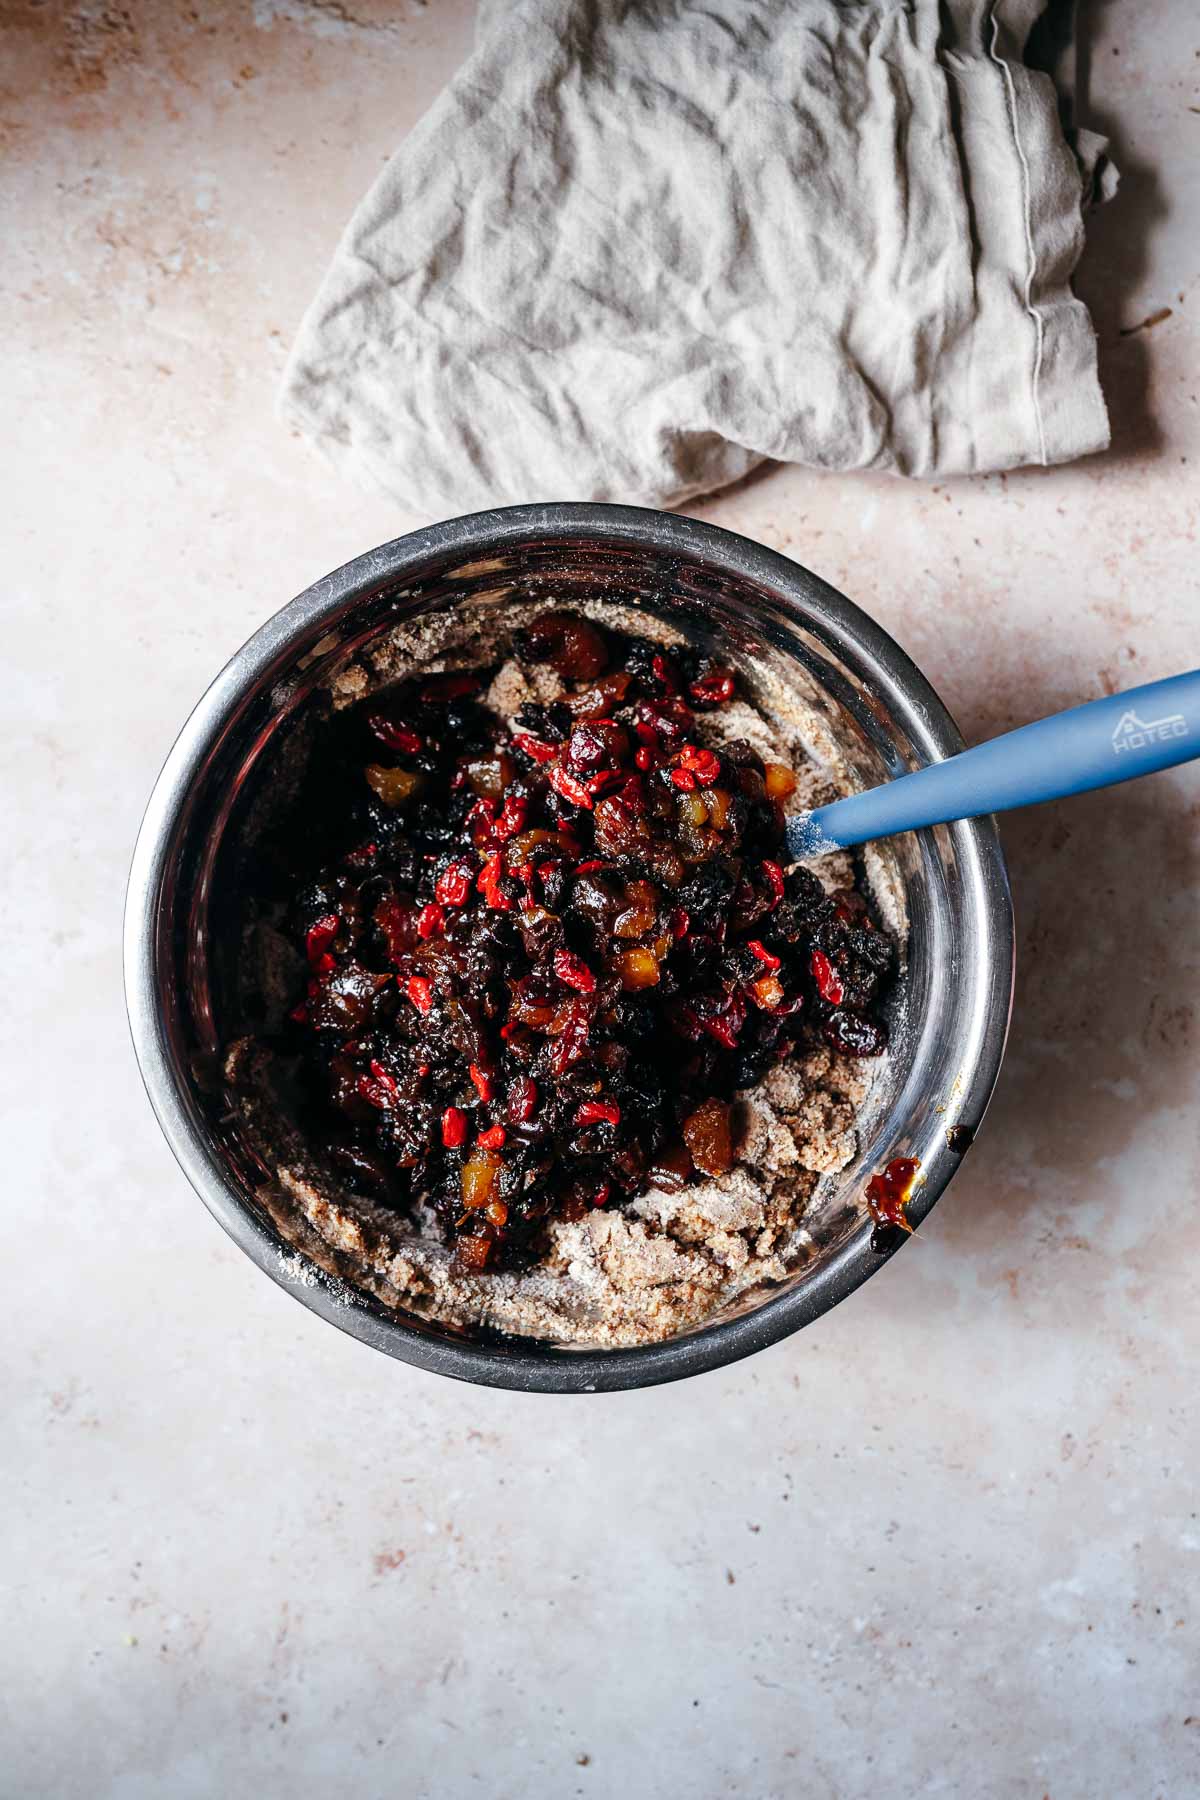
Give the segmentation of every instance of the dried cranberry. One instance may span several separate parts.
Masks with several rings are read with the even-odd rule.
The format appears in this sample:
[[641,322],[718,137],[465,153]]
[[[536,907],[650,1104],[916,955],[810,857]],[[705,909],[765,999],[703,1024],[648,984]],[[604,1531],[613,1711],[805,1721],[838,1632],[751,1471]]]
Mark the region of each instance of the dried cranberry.
[[707,709],[721,706],[731,699],[735,690],[735,678],[727,669],[714,668],[707,674],[689,683],[688,694],[694,705]]
[[505,799],[501,813],[494,823],[495,835],[505,841],[523,829],[528,815],[528,801],[524,796],[508,795]]
[[484,864],[477,879],[477,887],[484,897],[487,906],[493,909],[507,911],[512,909],[513,902],[503,890],[502,883],[504,879],[503,860],[503,853],[498,851]]
[[561,950],[555,954],[553,963],[554,971],[560,981],[582,993],[589,994],[596,990],[596,976],[582,958],[566,950]]
[[541,764],[553,762],[560,752],[557,745],[541,741],[528,734],[514,734],[513,741],[515,746],[536,763]]
[[575,1003],[555,1041],[552,1059],[554,1074],[559,1075],[580,1060],[587,1050],[590,1034],[589,1014],[580,1003]]
[[428,1014],[433,1005],[433,992],[432,983],[426,978],[414,975],[409,978],[406,985],[406,991],[409,998],[422,1014]]
[[443,934],[446,926],[446,919],[443,907],[435,903],[430,903],[423,906],[417,916],[416,927],[419,937],[426,939]]
[[476,1089],[482,1102],[487,1103],[491,1101],[494,1096],[495,1086],[492,1076],[473,1063],[469,1067],[469,1077]]
[[811,952],[810,970],[821,997],[834,1007],[839,1006],[844,998],[844,988],[837,972],[827,955],[818,947]]
[[785,891],[785,882],[782,868],[777,862],[765,858],[760,864],[760,873],[772,896],[771,905],[776,907],[783,898]]
[[459,1107],[451,1105],[447,1107],[442,1116],[441,1133],[444,1146],[448,1148],[462,1147],[466,1139],[468,1127],[467,1114]]
[[575,806],[585,810],[592,810],[594,803],[593,798],[586,787],[560,766],[556,765],[549,770],[549,777],[550,784],[558,794]]
[[310,967],[321,974],[333,969],[335,964],[330,947],[340,927],[340,917],[335,913],[330,913],[319,919],[309,930],[306,936],[306,955]]
[[680,772],[689,772],[694,778],[692,785],[711,786],[718,780],[721,772],[720,759],[713,751],[693,745],[684,745],[677,754],[677,766],[673,773],[673,778],[680,787],[684,785],[679,779]]
[[460,907],[465,905],[469,896],[474,872],[473,865],[460,859],[450,863],[438,877],[435,889],[436,900],[443,906]]
[[778,971],[781,966],[781,959],[768,950],[758,939],[752,939],[747,941],[747,947],[759,962],[771,973]]
[[407,727],[393,722],[383,715],[375,714],[367,720],[371,730],[386,746],[398,752],[413,755],[417,754],[424,746],[425,740],[420,734]]
[[496,1125],[479,1134],[476,1141],[482,1147],[488,1149],[498,1149],[504,1146],[507,1138],[506,1129],[501,1125]]
[[574,1123],[578,1126],[582,1127],[595,1123],[619,1124],[621,1116],[621,1108],[613,1102],[597,1100],[583,1102],[577,1109],[574,1115]]

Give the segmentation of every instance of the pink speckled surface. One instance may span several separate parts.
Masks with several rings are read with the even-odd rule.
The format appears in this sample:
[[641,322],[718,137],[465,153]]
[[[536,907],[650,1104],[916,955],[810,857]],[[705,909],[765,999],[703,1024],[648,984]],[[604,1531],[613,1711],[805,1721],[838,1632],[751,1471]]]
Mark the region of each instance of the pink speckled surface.
[[[350,206],[466,50],[472,10],[463,0],[261,0],[198,9],[13,3],[1,13],[7,703],[3,710],[7,986],[0,1022],[11,1152],[4,1207],[6,1542],[4,1793],[90,1799],[225,1795],[748,1796],[1190,1796],[1200,1785],[1197,1031],[1200,777],[1195,768],[1007,822],[1022,955],[1010,1054],[986,1132],[920,1238],[863,1292],[808,1332],[749,1363],[677,1389],[564,1402],[461,1389],[391,1364],[331,1331],[251,1269],[192,1198],[151,1121],[124,1037],[117,933],[126,863],[146,793],[174,730],[217,666],[271,610],[323,571],[414,522],[341,486],[272,417],[273,393],[288,340]],[[1113,132],[1126,186],[1096,226],[1079,287],[1095,308],[1116,438],[1111,453],[1073,468],[935,487],[774,471],[696,510],[793,554],[875,613],[926,669],[970,737],[1198,662],[1200,25],[1174,0],[1090,3],[1089,119]]]

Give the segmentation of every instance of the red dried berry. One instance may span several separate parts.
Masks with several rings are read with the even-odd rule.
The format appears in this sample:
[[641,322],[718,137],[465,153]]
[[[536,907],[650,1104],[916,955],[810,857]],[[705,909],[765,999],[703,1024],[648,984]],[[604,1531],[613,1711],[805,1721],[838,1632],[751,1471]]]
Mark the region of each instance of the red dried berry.
[[436,900],[443,906],[461,907],[466,904],[470,891],[473,872],[471,865],[461,860],[455,860],[448,865],[438,878],[435,887]]
[[777,972],[781,965],[781,959],[768,950],[758,939],[747,941],[747,947],[752,953],[767,969],[771,973]]
[[610,1182],[603,1181],[592,1196],[592,1206],[596,1208],[603,1207],[610,1196],[611,1190]]
[[810,961],[811,972],[821,997],[834,1007],[840,1005],[844,997],[844,988],[838,972],[826,954],[821,950],[814,947]]
[[594,992],[597,984],[595,975],[582,958],[567,950],[560,950],[555,954],[553,965],[555,974],[561,982],[581,993],[588,994]]
[[547,743],[528,734],[518,733],[513,736],[513,745],[537,763],[542,764],[554,761],[559,753],[559,746]]
[[718,780],[721,770],[720,759],[713,751],[693,745],[684,745],[677,755],[678,767],[673,777],[678,782],[677,777],[680,770],[690,772],[695,778],[695,782],[702,786],[711,786]]
[[735,679],[730,671],[718,667],[689,684],[688,690],[689,696],[695,705],[706,708],[716,707],[727,703],[732,697],[735,690]]
[[473,1063],[469,1067],[469,1076],[479,1095],[481,1102],[488,1103],[493,1099],[495,1090],[493,1078],[490,1074],[480,1069],[477,1064]]
[[419,752],[424,746],[425,739],[419,734],[406,726],[397,724],[382,715],[377,714],[370,717],[368,722],[371,730],[386,746],[398,752],[413,755]]
[[507,795],[500,816],[496,819],[494,828],[495,834],[502,841],[506,841],[524,828],[528,813],[528,801],[524,796]]
[[476,848],[480,848],[490,840],[493,833],[495,814],[495,802],[489,798],[481,797],[475,800],[466,817],[465,825]]
[[433,1005],[433,992],[432,983],[426,978],[418,976],[410,976],[406,984],[407,996],[422,1014],[428,1014]]
[[446,925],[445,909],[437,903],[428,903],[419,910],[416,922],[417,934],[424,940],[444,933]]
[[669,695],[675,695],[678,691],[678,686],[673,665],[668,664],[667,660],[662,653],[657,653],[652,656],[651,667],[655,678]]
[[684,939],[688,933],[690,921],[689,914],[685,908],[677,907],[671,912],[668,923],[668,927],[673,937],[679,940]]
[[771,910],[775,908],[783,898],[785,889],[784,875],[781,866],[775,861],[764,859],[760,864],[760,872],[772,895]]
[[556,765],[549,770],[549,783],[562,797],[581,809],[592,810],[594,805],[592,796],[584,785],[572,777],[560,766]]
[[397,1086],[395,1080],[373,1059],[370,1064],[372,1075],[360,1075],[356,1082],[356,1091],[363,1100],[380,1110],[386,1110],[396,1106]]
[[318,973],[326,973],[332,970],[335,964],[330,947],[340,927],[340,917],[335,913],[329,913],[321,918],[311,927],[306,936],[306,953],[309,966]]
[[441,1131],[443,1145],[448,1148],[457,1148],[462,1146],[466,1139],[468,1127],[468,1116],[459,1106],[448,1106],[442,1116]]
[[505,1128],[501,1125],[496,1125],[479,1134],[477,1140],[478,1145],[487,1149],[499,1149],[505,1144],[507,1136]]
[[597,1100],[583,1102],[577,1109],[574,1115],[574,1123],[578,1126],[582,1127],[597,1123],[619,1124],[621,1116],[620,1107],[612,1102]]
[[500,884],[504,877],[503,862],[503,852],[497,851],[485,863],[479,874],[476,885],[490,908],[506,911],[512,910],[513,902],[501,889]]
[[536,1081],[529,1077],[522,1077],[510,1086],[507,1098],[509,1116],[515,1123],[526,1123],[531,1118],[537,1104],[538,1092]]
[[623,770],[616,769],[602,771],[587,778],[583,784],[588,794],[595,798],[618,785],[626,778]]
[[701,1016],[700,1023],[703,1030],[725,1049],[736,1049],[738,1036],[744,1024],[747,1010],[745,1000],[737,994],[728,997],[721,1006]]
[[651,770],[655,764],[655,751],[647,744],[641,744],[635,753],[634,760],[638,769],[644,772]]
[[697,778],[691,770],[681,767],[671,769],[670,776],[671,780],[678,789],[687,792],[695,791],[697,787]]
[[605,859],[596,858],[579,863],[572,872],[577,876],[614,866]]
[[581,1003],[576,1003],[555,1041],[552,1062],[554,1073],[559,1076],[583,1056],[588,1046],[590,1027],[588,1015]]

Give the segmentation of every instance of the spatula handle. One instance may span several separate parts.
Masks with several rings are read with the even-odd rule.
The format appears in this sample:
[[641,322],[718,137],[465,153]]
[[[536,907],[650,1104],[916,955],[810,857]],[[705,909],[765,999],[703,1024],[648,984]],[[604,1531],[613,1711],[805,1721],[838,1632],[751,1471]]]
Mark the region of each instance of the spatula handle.
[[894,781],[820,808],[798,824],[808,833],[806,849],[792,845],[795,855],[814,854],[820,848],[844,847],[941,822],[998,812],[1113,785],[1200,757],[1200,670],[1194,670],[1045,718]]

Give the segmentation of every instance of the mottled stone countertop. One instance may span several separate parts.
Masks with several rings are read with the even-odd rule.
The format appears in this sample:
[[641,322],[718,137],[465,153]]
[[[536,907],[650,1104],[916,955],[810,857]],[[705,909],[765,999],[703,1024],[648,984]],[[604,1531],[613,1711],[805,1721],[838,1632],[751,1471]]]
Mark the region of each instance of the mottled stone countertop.
[[[5,534],[4,1047],[10,1169],[4,1188],[5,1445],[4,1794],[65,1800],[206,1796],[669,1797],[1192,1796],[1200,1787],[1200,1495],[1196,1387],[1200,1324],[1197,1044],[1200,776],[1195,767],[1006,822],[1021,956],[1010,1051],[987,1128],[926,1230],[865,1289],[810,1330],[745,1364],[672,1389],[562,1401],[472,1390],[406,1369],[337,1334],[254,1270],[192,1196],[151,1119],[126,1040],[118,955],[123,882],[141,808],[174,731],[217,667],[266,615],[321,573],[415,522],[343,486],[273,419],[273,394],[291,333],[351,206],[468,48],[467,0],[228,0],[192,9],[11,0],[0,59]],[[695,510],[801,559],[873,612],[924,667],[972,739],[1078,700],[1199,663],[1200,20],[1176,0],[1088,1],[1088,119],[1111,132],[1125,187],[1095,222],[1079,288],[1094,308],[1115,432],[1111,452],[1074,467],[932,486],[776,470]]]

